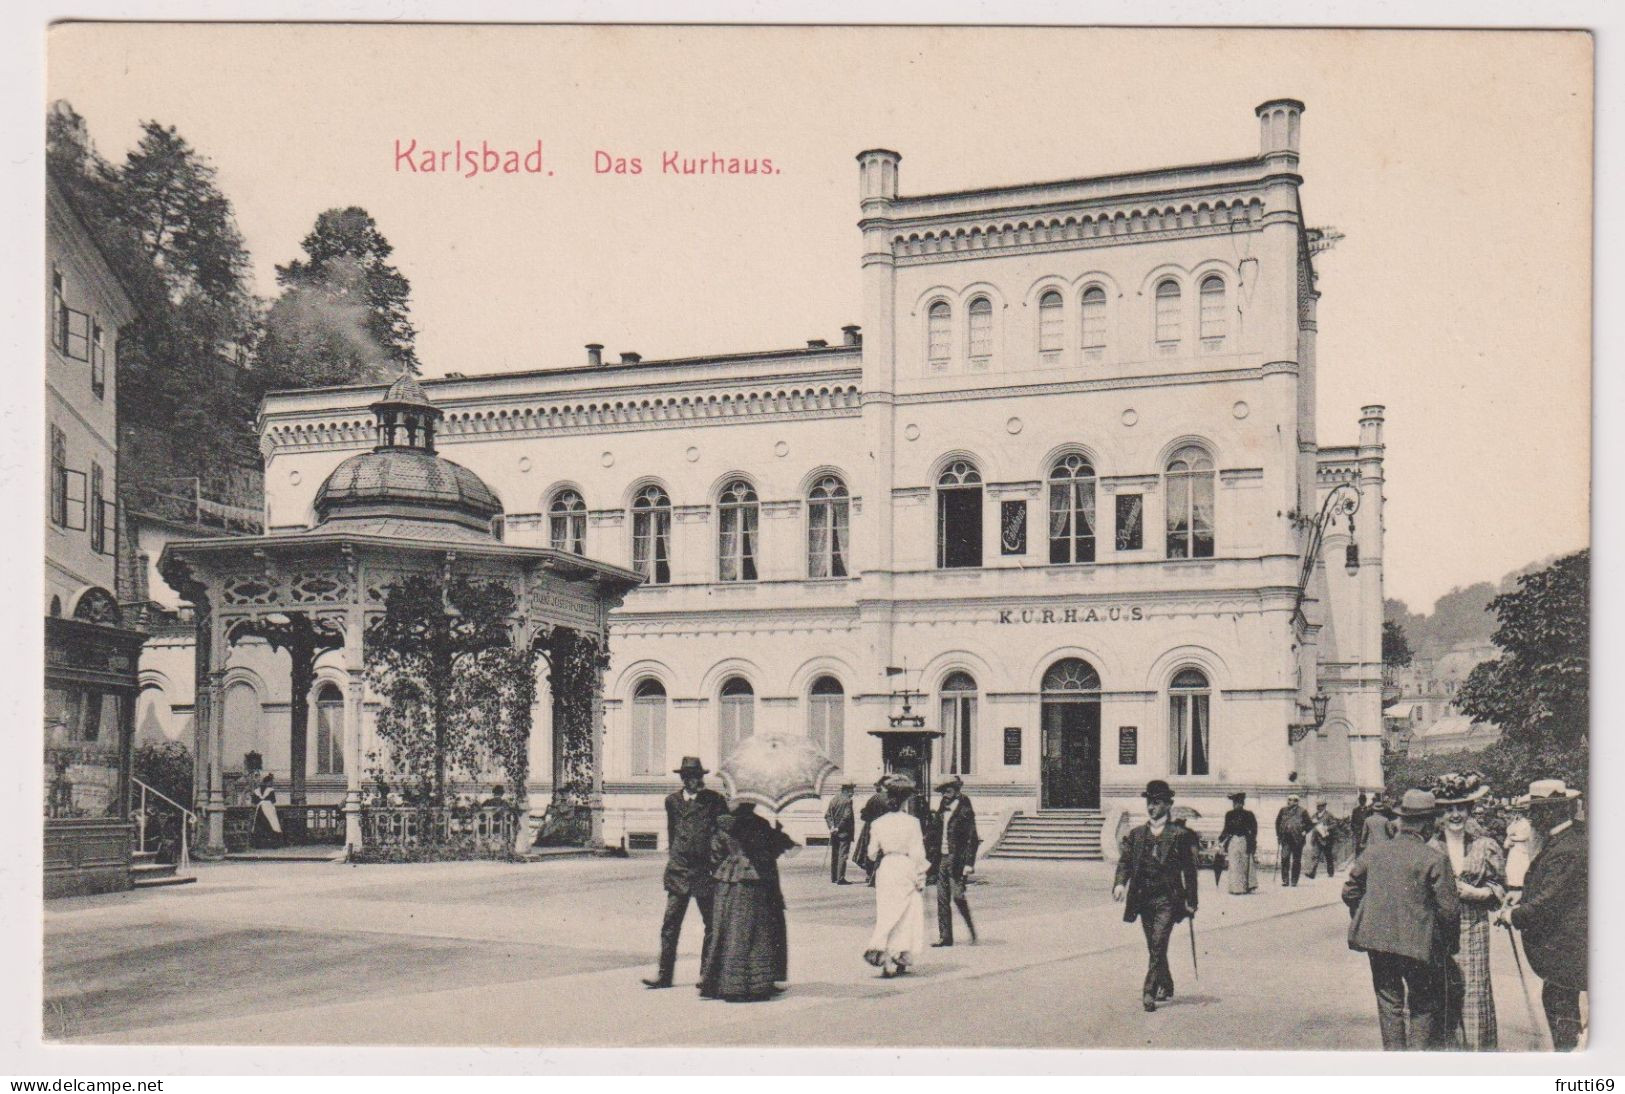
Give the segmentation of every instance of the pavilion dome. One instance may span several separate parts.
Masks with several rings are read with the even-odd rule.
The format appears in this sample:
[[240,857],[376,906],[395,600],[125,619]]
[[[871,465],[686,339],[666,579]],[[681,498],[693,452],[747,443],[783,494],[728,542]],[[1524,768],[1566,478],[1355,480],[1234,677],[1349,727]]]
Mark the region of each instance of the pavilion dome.
[[371,451],[351,456],[338,465],[318,489],[314,504],[318,521],[391,519],[415,523],[425,521],[447,523],[492,536],[494,520],[505,512],[497,495],[472,471],[435,453],[433,432],[442,414],[413,376],[404,373],[372,407],[378,443]]

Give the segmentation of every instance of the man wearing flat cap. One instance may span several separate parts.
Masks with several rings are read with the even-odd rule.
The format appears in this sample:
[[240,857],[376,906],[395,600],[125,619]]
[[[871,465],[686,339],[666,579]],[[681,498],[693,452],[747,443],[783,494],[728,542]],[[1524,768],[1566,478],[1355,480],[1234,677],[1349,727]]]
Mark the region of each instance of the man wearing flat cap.
[[1140,919],[1148,949],[1148,970],[1142,989],[1143,1010],[1155,1012],[1157,1002],[1171,999],[1175,991],[1167,954],[1172,932],[1178,922],[1196,915],[1198,900],[1197,869],[1197,836],[1181,823],[1170,820],[1174,796],[1168,782],[1151,779],[1144,792],[1149,820],[1129,831],[1121,846],[1112,893],[1114,901],[1125,901],[1124,922]]
[[977,934],[965,891],[965,877],[974,874],[975,859],[980,841],[971,799],[962,793],[962,779],[952,775],[935,787],[942,795],[938,809],[931,813],[925,834],[927,854],[937,881],[939,939],[933,946],[953,946],[953,910],[956,906],[965,921],[971,944],[976,944]]
[[1414,788],[1405,792],[1397,811],[1397,829],[1392,839],[1373,842],[1351,869],[1341,895],[1351,911],[1348,947],[1368,954],[1376,1000],[1384,1051],[1443,1049],[1451,1046],[1453,1033],[1447,1018],[1448,961],[1459,948],[1460,908],[1455,876],[1447,853],[1427,843],[1438,809],[1433,793]]
[[1588,896],[1587,841],[1584,824],[1575,818],[1581,793],[1557,778],[1533,781],[1529,793],[1515,800],[1513,806],[1528,810],[1532,841],[1539,841],[1525,877],[1522,899],[1507,912],[1498,914],[1497,922],[1508,922],[1521,933],[1530,966],[1543,981],[1542,1001],[1555,1051],[1573,1051],[1577,1046],[1581,1029],[1580,994],[1587,990]]
[[642,981],[651,989],[669,988],[673,985],[678,940],[690,897],[699,908],[705,932],[702,947],[702,970],[712,945],[712,913],[714,889],[712,874],[712,843],[719,818],[728,812],[727,800],[720,794],[704,787],[704,777],[708,772],[698,757],[686,756],[675,773],[682,777],[682,788],[665,798],[668,827],[669,860],[663,879],[667,902],[661,930],[661,950],[657,977]]

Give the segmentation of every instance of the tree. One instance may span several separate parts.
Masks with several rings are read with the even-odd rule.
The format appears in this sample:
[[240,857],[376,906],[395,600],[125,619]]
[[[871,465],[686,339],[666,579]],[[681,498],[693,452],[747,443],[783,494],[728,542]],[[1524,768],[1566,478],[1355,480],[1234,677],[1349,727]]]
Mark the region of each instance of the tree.
[[302,244],[306,257],[276,268],[282,294],[267,314],[258,359],[270,382],[278,386],[305,387],[385,379],[404,368],[416,373],[419,365],[414,346],[416,333],[409,316],[410,283],[388,260],[394,250],[365,209],[352,207],[323,211]]
[[1471,718],[1500,726],[1506,740],[1528,749],[1584,749],[1588,740],[1589,692],[1589,551],[1581,551],[1518,579],[1519,589],[1495,597],[1490,603],[1499,623],[1491,639],[1503,655],[1475,667],[1457,694],[1457,705]]
[[1402,625],[1392,620],[1388,620],[1383,623],[1382,640],[1382,657],[1385,668],[1397,668],[1410,665],[1413,660],[1413,653]]

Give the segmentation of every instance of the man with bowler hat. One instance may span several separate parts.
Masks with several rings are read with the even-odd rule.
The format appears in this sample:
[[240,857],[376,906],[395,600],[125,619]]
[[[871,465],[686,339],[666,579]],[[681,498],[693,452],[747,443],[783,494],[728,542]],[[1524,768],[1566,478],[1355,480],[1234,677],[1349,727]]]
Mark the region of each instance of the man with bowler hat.
[[1427,843],[1437,811],[1435,796],[1427,790],[1407,789],[1397,810],[1397,831],[1392,839],[1373,842],[1354,865],[1343,888],[1343,901],[1352,909],[1348,947],[1368,954],[1376,996],[1382,1044],[1385,1051],[1442,1049],[1451,1046],[1453,1033],[1447,1018],[1447,964],[1459,947],[1459,901],[1453,868],[1445,852]]
[[651,990],[672,987],[680,931],[691,896],[698,906],[704,926],[701,969],[711,950],[714,883],[712,876],[712,841],[717,832],[717,820],[728,812],[727,800],[720,794],[704,787],[704,777],[708,772],[698,757],[685,756],[676,772],[682,779],[682,788],[665,798],[668,827],[669,860],[663,879],[667,902],[661,930],[661,949],[657,977],[642,980]]
[[1585,826],[1575,817],[1581,793],[1558,778],[1533,781],[1528,794],[1515,800],[1514,806],[1528,810],[1532,839],[1539,844],[1526,873],[1522,898],[1508,912],[1497,915],[1497,922],[1507,921],[1521,933],[1531,969],[1542,978],[1542,1001],[1555,1051],[1572,1051],[1577,1047],[1581,1028],[1580,993],[1587,990],[1588,922],[1588,865]]
[[962,779],[952,775],[935,787],[942,795],[938,809],[930,815],[925,838],[928,859],[936,875],[939,939],[933,946],[944,947],[953,946],[953,908],[957,907],[966,924],[971,944],[977,943],[977,935],[965,891],[965,878],[973,874],[979,839],[974,812],[970,798],[962,793]]
[[829,834],[831,852],[830,867],[830,883],[842,885],[850,884],[846,878],[848,856],[852,847],[855,829],[854,799],[855,783],[848,781],[841,784],[839,792],[831,801],[826,810],[826,824]]
[[1113,901],[1125,901],[1124,922],[1140,919],[1148,949],[1148,970],[1142,989],[1143,1010],[1155,1012],[1157,1002],[1173,998],[1174,986],[1167,955],[1172,933],[1178,922],[1196,915],[1198,900],[1197,869],[1197,836],[1182,824],[1170,821],[1174,795],[1167,781],[1151,779],[1142,795],[1147,803],[1148,820],[1127,833],[1120,850],[1112,893]]

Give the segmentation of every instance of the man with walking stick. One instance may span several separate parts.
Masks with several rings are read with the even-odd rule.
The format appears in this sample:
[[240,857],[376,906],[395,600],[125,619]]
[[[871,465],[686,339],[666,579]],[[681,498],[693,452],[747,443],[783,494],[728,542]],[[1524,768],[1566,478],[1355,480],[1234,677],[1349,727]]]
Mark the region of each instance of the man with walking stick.
[[1542,1000],[1554,1049],[1563,1053],[1577,1048],[1581,1027],[1579,996],[1587,990],[1588,892],[1588,865],[1585,826],[1575,818],[1581,793],[1555,778],[1532,782],[1528,793],[1513,803],[1529,810],[1531,837],[1537,846],[1525,879],[1522,900],[1497,914],[1495,922],[1521,931],[1530,966],[1543,981]]
[[1124,922],[1140,919],[1148,950],[1148,970],[1142,990],[1143,1010],[1154,1013],[1157,1003],[1173,998],[1174,986],[1167,956],[1172,932],[1179,921],[1194,918],[1198,906],[1197,836],[1183,825],[1169,820],[1174,798],[1168,782],[1151,779],[1142,795],[1147,801],[1148,821],[1132,829],[1125,837],[1117,865],[1112,895],[1115,902],[1126,900]]

